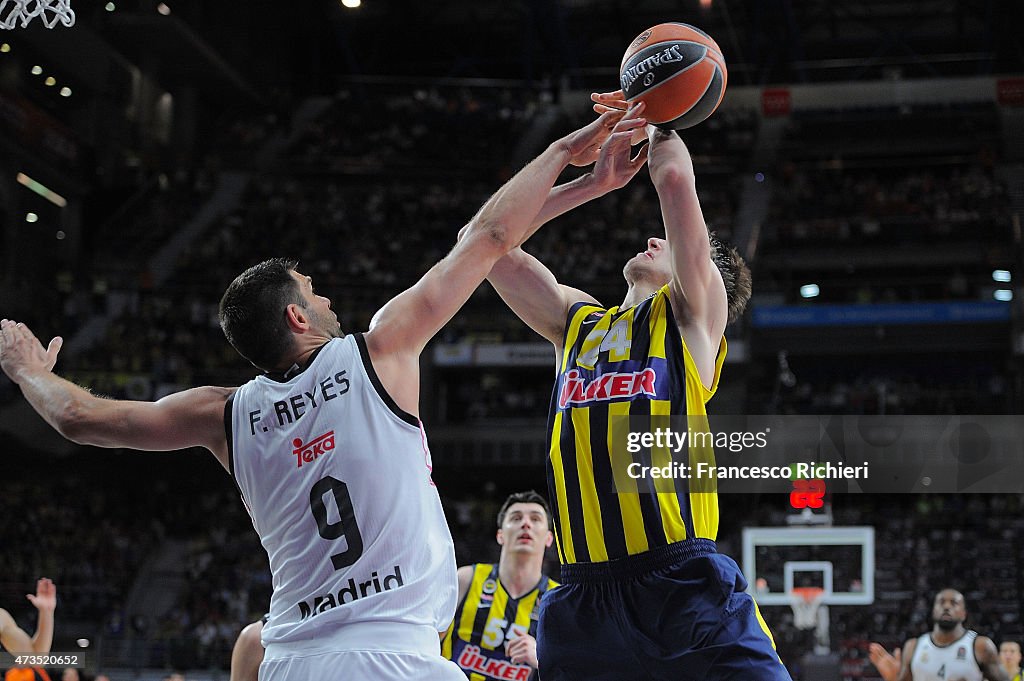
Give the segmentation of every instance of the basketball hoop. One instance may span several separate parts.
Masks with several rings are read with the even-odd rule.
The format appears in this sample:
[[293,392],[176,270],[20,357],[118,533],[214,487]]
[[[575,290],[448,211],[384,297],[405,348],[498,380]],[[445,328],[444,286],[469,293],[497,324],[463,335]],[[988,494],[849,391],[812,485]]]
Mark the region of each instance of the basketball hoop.
[[16,29],[19,19],[22,28],[27,27],[31,20],[38,16],[48,29],[54,28],[58,22],[67,27],[73,26],[75,22],[75,14],[70,5],[70,0],[0,0],[0,29]]
[[818,611],[825,594],[825,589],[818,587],[794,587],[790,594],[790,602],[794,615],[794,626],[802,631],[816,628],[818,624]]

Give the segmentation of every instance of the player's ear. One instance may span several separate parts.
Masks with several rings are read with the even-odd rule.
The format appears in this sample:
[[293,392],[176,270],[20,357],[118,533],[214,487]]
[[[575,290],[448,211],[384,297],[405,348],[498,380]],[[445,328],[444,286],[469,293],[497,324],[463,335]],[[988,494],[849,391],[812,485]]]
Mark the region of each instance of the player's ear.
[[553,533],[549,530],[547,533],[545,541],[545,547],[547,548],[551,546],[553,542],[554,536],[553,538]]
[[293,303],[286,306],[286,320],[290,330],[300,333],[303,332],[309,328],[309,321],[305,314],[304,308],[297,304]]
[[500,545],[504,545],[504,543],[503,530],[499,528],[496,532],[496,539],[498,544]]

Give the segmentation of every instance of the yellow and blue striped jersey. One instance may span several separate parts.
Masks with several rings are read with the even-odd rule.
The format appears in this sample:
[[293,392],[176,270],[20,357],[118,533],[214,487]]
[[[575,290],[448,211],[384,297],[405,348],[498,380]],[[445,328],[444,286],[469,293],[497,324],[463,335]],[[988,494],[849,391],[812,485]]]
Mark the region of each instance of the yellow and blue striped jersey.
[[[639,454],[626,452],[622,427],[636,429],[636,423],[668,425],[668,417],[678,416],[707,428],[705,403],[715,394],[727,347],[723,337],[716,360],[714,382],[705,388],[673,316],[667,285],[639,304],[624,310],[577,302],[570,310],[549,414],[548,433],[550,445],[547,470],[558,554],[562,563],[602,562],[641,553],[690,538],[716,539],[718,527],[718,501],[714,491],[690,491],[690,479],[634,479],[622,474],[630,460],[658,467],[672,462],[669,448],[652,447]],[[714,465],[713,448],[693,443],[687,453],[691,467],[701,461]]]
[[492,679],[512,679],[516,681],[533,681],[537,678],[533,669],[525,664],[513,664],[505,654],[505,645],[522,632],[536,637],[539,607],[543,594],[559,585],[544,574],[534,589],[517,599],[511,598],[501,583],[498,564],[475,564],[470,585],[442,642],[442,655],[458,664],[472,681],[488,681]]

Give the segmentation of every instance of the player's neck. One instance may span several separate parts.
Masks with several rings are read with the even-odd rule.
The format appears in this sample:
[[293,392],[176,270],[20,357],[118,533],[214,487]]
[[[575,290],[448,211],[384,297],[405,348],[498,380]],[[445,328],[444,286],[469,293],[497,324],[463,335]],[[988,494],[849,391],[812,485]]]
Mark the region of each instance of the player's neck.
[[630,283],[627,293],[619,308],[625,310],[638,304],[655,293],[660,287],[642,281]]
[[514,554],[502,556],[499,563],[499,578],[506,592],[513,598],[519,598],[534,589],[540,580],[542,573],[542,561],[531,555],[521,555]]
[[934,627],[931,635],[932,639],[936,644],[943,645],[947,645],[956,641],[963,637],[966,633],[966,628],[962,625],[958,625],[955,629],[947,631],[940,628],[938,626]]

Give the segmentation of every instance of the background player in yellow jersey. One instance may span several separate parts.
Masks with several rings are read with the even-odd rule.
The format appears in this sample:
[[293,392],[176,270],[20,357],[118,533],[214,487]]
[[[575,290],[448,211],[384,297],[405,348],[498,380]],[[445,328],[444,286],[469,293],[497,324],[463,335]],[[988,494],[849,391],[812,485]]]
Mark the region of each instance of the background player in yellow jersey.
[[17,625],[9,613],[0,607],[0,644],[11,654],[44,654],[50,651],[54,628],[54,613],[56,606],[56,587],[50,579],[42,578],[37,581],[36,595],[25,595],[38,611],[38,618],[35,634],[31,637]]
[[544,553],[554,540],[550,525],[550,513],[546,500],[534,491],[510,494],[498,513],[497,541],[501,548],[499,563],[462,566],[458,569],[459,603],[454,621],[442,643],[442,654],[458,664],[472,681],[495,679],[535,680],[538,666],[535,637],[540,602],[547,592],[558,584],[543,573]]
[[1003,641],[999,648],[999,652],[1000,662],[1010,681],[1024,681],[1024,675],[1021,668],[1022,654],[1020,641]]
[[[622,304],[606,309],[591,294],[560,284],[543,263],[517,248],[496,264],[487,278],[522,321],[556,345],[556,377],[549,418],[548,477],[563,586],[551,593],[542,606],[538,640],[541,678],[545,681],[687,679],[789,679],[736,562],[715,550],[719,511],[715,492],[691,490],[689,480],[630,480],[623,470],[634,459],[616,433],[627,416],[631,423],[676,416],[706,418],[705,404],[715,392],[726,349],[724,328],[741,314],[750,296],[750,274],[740,256],[710,236],[698,201],[691,155],[677,134],[647,127],[648,146],[635,156],[609,154],[586,176],[553,188],[533,227],[628,183],[647,160],[663,213],[664,236],[651,237],[622,269],[628,287]],[[626,108],[621,91],[592,95],[597,113]],[[634,456],[643,463],[668,464],[668,452],[649,449]],[[689,459],[713,460],[712,450],[690,450]]]

